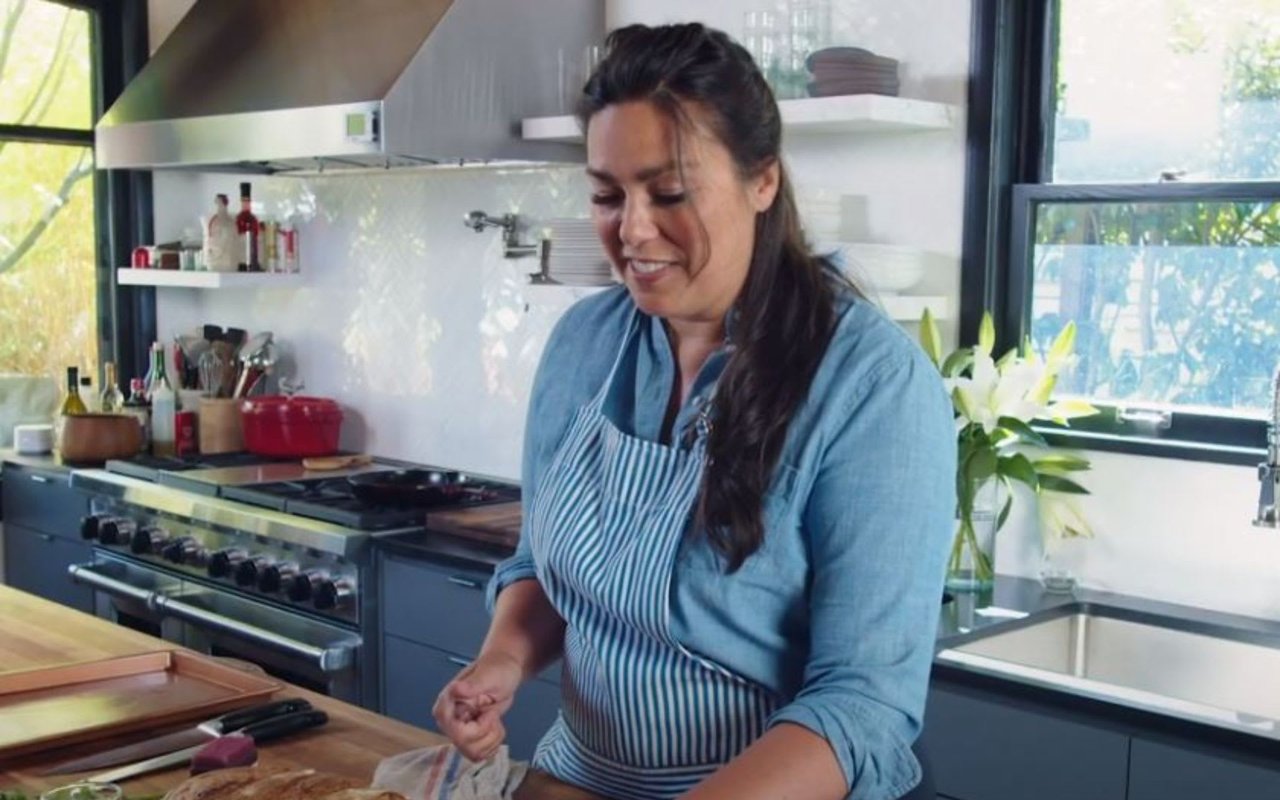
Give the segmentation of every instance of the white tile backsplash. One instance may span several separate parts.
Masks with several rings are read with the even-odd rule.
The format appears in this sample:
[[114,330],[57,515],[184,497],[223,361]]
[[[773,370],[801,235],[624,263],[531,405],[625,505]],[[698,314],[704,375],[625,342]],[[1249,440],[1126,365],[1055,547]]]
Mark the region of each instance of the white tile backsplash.
[[[305,177],[271,177],[252,181],[255,200],[270,214],[294,213],[303,218],[301,288],[205,291],[162,290],[159,331],[166,338],[204,322],[273,332],[282,352],[280,369],[306,382],[306,393],[333,397],[344,405],[343,445],[384,455],[517,478],[526,400],[543,343],[564,308],[590,289],[530,286],[523,276],[537,268],[536,259],[505,259],[498,230],[476,233],[462,225],[463,214],[475,208],[498,214],[516,210],[536,218],[583,215],[587,190],[580,166],[530,169],[430,169]],[[157,237],[162,238],[196,218],[204,200],[219,191],[233,194],[240,177],[229,175],[156,175]]]

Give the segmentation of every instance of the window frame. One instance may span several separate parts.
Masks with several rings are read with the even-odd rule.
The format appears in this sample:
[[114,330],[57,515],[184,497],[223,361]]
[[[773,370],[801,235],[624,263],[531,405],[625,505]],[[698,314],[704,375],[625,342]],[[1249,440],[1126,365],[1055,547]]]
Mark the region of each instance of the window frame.
[[[126,264],[134,241],[150,241],[153,227],[150,174],[94,168],[93,188],[98,347],[100,364],[96,365],[101,386],[103,362],[116,361],[121,378],[143,374],[149,361],[148,349],[156,334],[155,296],[153,287],[118,287],[114,266]],[[146,3],[107,0],[49,0],[90,15],[91,103],[91,127],[83,129],[48,126],[0,124],[0,140],[93,148],[95,136],[93,127],[147,58]]]
[[[1055,66],[1053,47],[1057,34],[1059,0],[974,0],[970,73],[968,147],[959,334],[962,342],[975,341],[984,310],[990,310],[995,320],[997,347],[1002,351],[1021,343],[1029,324],[1032,285],[1030,253],[1036,209],[1039,203],[1144,200],[1251,200],[1280,198],[1280,181],[1130,183],[1126,184],[1056,184],[1048,182],[1050,143],[1053,139]],[[1117,410],[1127,404],[1097,404],[1103,412],[1095,417],[1073,420],[1070,428],[1043,421],[1033,425],[1052,445],[1217,463],[1254,465],[1266,458],[1266,421],[1179,411],[1173,413],[1165,430],[1118,420]]]

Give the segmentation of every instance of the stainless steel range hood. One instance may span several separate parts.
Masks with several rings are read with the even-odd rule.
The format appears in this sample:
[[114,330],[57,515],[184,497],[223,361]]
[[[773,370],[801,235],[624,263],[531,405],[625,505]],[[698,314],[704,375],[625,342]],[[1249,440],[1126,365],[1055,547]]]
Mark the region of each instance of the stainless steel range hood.
[[582,159],[580,147],[561,143],[524,141],[518,136],[521,118],[556,113],[560,103],[558,62],[577,63],[585,46],[603,39],[604,12],[602,0],[198,0],[96,126],[96,157],[99,168],[190,168],[264,172],[495,161],[574,161]]

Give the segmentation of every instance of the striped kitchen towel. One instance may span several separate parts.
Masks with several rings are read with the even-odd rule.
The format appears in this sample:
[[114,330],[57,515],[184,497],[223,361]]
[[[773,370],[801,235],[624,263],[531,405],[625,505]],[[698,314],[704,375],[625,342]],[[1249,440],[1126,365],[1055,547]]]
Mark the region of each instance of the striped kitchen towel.
[[482,763],[469,762],[453,745],[441,745],[402,753],[383,760],[376,768],[372,783],[373,787],[400,793],[410,800],[509,800],[527,773],[527,764],[511,761],[507,746],[502,746],[496,755]]

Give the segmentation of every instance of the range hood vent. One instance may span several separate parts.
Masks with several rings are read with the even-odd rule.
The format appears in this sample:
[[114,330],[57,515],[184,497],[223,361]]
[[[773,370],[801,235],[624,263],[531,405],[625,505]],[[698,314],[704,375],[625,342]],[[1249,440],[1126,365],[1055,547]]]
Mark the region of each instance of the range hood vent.
[[521,140],[520,119],[557,112],[561,102],[559,63],[576,63],[585,47],[604,38],[604,9],[601,0],[198,0],[99,122],[95,132],[97,166],[110,169],[178,168],[256,172],[526,161],[582,161],[579,145]]

